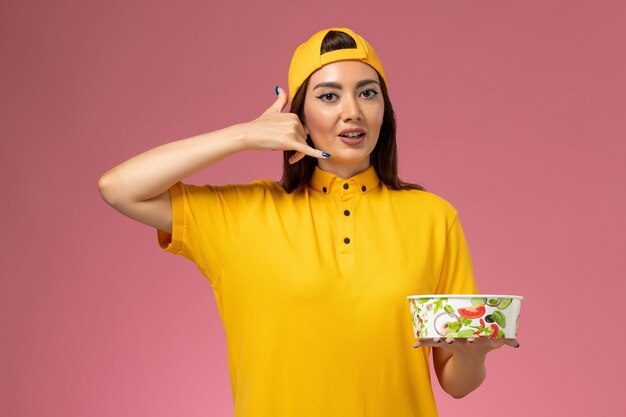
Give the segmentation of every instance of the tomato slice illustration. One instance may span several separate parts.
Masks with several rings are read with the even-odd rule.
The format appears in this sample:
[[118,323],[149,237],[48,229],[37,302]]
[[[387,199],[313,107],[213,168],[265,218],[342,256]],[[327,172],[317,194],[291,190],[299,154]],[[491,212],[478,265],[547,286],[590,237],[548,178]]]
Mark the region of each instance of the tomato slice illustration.
[[497,338],[499,332],[499,328],[497,324],[494,323],[490,325],[491,333],[491,338]]
[[461,308],[457,310],[459,314],[463,317],[470,319],[475,319],[480,317],[484,315],[486,311],[485,307],[481,305],[482,306],[471,306],[463,308]]

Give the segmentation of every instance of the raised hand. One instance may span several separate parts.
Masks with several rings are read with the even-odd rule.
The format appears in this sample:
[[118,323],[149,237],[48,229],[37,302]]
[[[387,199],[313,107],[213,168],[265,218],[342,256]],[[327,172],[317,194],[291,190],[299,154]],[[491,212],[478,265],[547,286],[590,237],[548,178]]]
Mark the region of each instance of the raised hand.
[[306,155],[318,158],[327,158],[331,156],[321,150],[315,149],[309,146],[306,141],[307,137],[307,132],[296,114],[282,112],[288,101],[286,93],[280,88],[276,101],[255,120],[238,125],[244,129],[243,135],[245,136],[248,149],[294,150],[297,152],[289,159],[289,163],[293,164],[300,160]]

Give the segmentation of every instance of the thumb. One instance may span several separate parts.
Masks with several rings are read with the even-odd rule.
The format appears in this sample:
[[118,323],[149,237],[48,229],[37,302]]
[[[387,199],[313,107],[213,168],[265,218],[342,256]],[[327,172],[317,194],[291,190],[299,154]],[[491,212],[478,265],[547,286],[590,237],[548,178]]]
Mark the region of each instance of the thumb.
[[278,96],[274,103],[262,114],[264,115],[270,113],[280,113],[287,103],[288,99],[286,92],[283,89],[276,86],[276,91]]

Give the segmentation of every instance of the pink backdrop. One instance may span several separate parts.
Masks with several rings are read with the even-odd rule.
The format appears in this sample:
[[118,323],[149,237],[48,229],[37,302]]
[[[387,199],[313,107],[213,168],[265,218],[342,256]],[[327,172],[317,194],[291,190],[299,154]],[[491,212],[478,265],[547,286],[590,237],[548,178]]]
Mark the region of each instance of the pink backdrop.
[[[435,385],[441,416],[483,412],[509,416],[588,415],[623,415],[623,318],[619,302],[610,296],[625,294],[626,130],[626,9],[622,1],[409,1],[387,2],[315,1],[306,6],[294,1],[252,2],[246,6],[200,1],[70,1],[3,1],[0,10],[2,136],[1,166],[3,237],[0,242],[0,415],[15,417],[228,416],[232,410],[225,341],[210,286],[189,261],[159,251],[153,230],[122,217],[102,202],[95,184],[102,173],[130,156],[157,145],[256,117],[274,100],[274,84],[286,87],[286,69],[296,44],[326,26],[348,26],[365,35],[381,56],[390,80],[390,93],[398,115],[401,174],[407,180],[418,182],[457,205],[465,228],[482,292],[524,294],[519,350],[507,348],[490,354],[487,380],[477,391],[460,401],[448,397]],[[280,153],[251,152],[237,155],[192,178],[197,183],[247,182],[259,177],[279,178]]]

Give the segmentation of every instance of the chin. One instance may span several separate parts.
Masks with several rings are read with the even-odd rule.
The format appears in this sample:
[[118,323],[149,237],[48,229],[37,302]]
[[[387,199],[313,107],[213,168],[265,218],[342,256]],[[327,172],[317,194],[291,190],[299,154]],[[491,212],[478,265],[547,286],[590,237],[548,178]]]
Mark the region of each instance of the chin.
[[[369,160],[371,153],[370,149],[359,149],[354,148],[350,149],[340,149],[336,152],[336,160],[339,160],[350,163],[359,163],[365,160]],[[332,157],[335,157],[335,154],[331,153]]]

